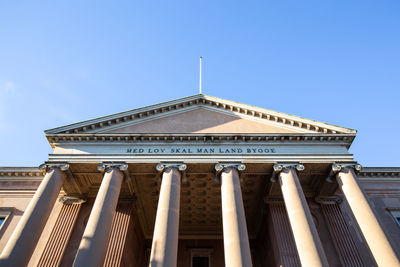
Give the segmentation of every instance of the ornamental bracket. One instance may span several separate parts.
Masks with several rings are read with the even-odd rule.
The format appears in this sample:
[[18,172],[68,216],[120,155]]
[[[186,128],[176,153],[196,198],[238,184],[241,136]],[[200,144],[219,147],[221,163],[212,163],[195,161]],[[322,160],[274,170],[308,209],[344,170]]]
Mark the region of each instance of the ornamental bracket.
[[270,179],[271,182],[276,182],[277,180],[277,176],[278,176],[280,172],[284,171],[286,169],[294,169],[298,171],[302,171],[305,169],[304,165],[301,164],[297,162],[284,162],[282,163],[277,163],[273,165],[273,171],[272,175]]

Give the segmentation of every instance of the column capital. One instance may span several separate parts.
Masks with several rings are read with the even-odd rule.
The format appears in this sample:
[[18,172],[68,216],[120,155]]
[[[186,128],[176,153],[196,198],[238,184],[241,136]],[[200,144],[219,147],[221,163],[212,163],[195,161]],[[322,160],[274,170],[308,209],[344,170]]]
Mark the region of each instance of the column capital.
[[59,201],[63,203],[64,204],[68,205],[75,204],[81,204],[86,202],[86,200],[87,199],[83,198],[77,196],[65,195],[61,197]]
[[297,162],[288,162],[284,163],[277,163],[273,165],[273,172],[271,178],[270,177],[271,182],[276,182],[276,175],[285,170],[291,169],[295,169],[297,171],[302,171],[305,169],[304,165],[301,164]]
[[233,162],[229,163],[218,163],[215,165],[215,169],[217,172],[221,172],[222,171],[230,168],[234,168],[238,170],[239,171],[244,171],[246,168],[247,167],[243,164],[239,162]]
[[170,168],[174,168],[178,170],[179,171],[184,172],[186,170],[187,166],[187,165],[181,162],[162,162],[158,164],[157,163],[156,170],[160,172],[164,172],[166,169]]
[[40,171],[41,170],[45,170],[47,172],[52,169],[58,168],[59,169],[62,171],[66,171],[69,170],[69,164],[65,162],[45,162],[39,166]]
[[134,194],[134,192],[130,182],[131,180],[128,170],[128,165],[124,162],[103,162],[98,165],[97,169],[102,172],[106,172],[111,169],[117,170],[122,172],[124,177],[124,181],[129,184],[128,185],[129,192],[132,194]]
[[[215,182],[219,183],[220,181],[219,177],[221,172],[232,168],[236,169],[238,172],[243,171],[246,169],[246,166],[240,162],[228,162],[224,163],[222,162],[215,164],[216,175],[214,181],[215,179]],[[243,180],[241,177],[239,179],[241,183]]]
[[283,196],[265,196],[264,199],[264,203],[267,204],[278,203],[282,203],[283,205],[284,201]]
[[334,182],[335,178],[335,177],[339,172],[350,168],[354,170],[357,174],[362,168],[362,166],[356,162],[336,162],[332,164],[331,169],[326,180],[327,182],[332,183]]
[[339,204],[343,202],[343,201],[342,197],[336,195],[334,196],[318,196],[314,199],[317,203],[322,204]]
[[290,169],[292,168],[297,170],[298,171],[303,171],[305,169],[304,165],[303,165],[299,163],[295,162],[293,163],[278,163],[274,164],[273,168],[274,172],[276,172],[278,173],[286,169]]
[[128,165],[124,162],[103,162],[99,164],[97,168],[100,171],[107,171],[109,169],[116,169],[122,171],[122,172],[127,171],[128,167]]
[[332,164],[332,171],[335,173],[337,173],[343,170],[343,169],[350,168],[354,169],[357,173],[358,172],[362,169],[362,166],[356,162],[336,162]]

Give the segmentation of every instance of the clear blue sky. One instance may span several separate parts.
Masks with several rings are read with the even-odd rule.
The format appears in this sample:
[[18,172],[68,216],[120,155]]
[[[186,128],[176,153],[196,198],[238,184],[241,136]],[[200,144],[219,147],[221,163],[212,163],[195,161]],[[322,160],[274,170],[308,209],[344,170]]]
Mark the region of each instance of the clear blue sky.
[[351,128],[359,130],[351,151],[363,166],[400,166],[400,108],[400,1],[240,1],[131,1],[0,1],[0,166],[36,166],[45,161],[51,150],[42,130],[195,94],[198,87],[198,56],[204,56],[204,93],[210,95]]

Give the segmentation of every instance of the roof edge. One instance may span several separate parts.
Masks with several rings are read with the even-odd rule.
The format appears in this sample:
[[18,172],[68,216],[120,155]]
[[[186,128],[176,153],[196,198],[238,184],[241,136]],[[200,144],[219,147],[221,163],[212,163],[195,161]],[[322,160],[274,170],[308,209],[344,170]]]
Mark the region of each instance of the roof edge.
[[357,133],[356,130],[301,117],[271,110],[257,107],[203,94],[194,95],[165,102],[114,114],[101,117],[50,129],[44,131],[47,134],[70,133],[79,133],[91,131],[102,128],[121,123],[125,123],[133,120],[179,109],[195,105],[209,105],[218,109],[226,110],[238,114],[242,114],[263,119],[284,125],[287,125],[321,133]]

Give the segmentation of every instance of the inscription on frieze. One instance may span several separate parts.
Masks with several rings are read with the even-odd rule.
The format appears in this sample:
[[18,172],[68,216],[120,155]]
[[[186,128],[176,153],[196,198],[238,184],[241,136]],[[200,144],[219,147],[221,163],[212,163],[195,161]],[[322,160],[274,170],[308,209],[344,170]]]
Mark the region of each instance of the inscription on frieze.
[[238,147],[232,146],[233,147],[225,146],[220,146],[222,147],[214,146],[170,146],[166,147],[160,146],[161,147],[153,146],[148,147],[144,146],[140,146],[136,147],[133,146],[126,148],[126,153],[139,154],[266,154],[277,153],[277,149],[274,147],[252,146],[242,146]]

